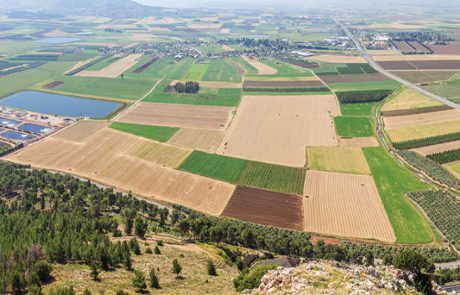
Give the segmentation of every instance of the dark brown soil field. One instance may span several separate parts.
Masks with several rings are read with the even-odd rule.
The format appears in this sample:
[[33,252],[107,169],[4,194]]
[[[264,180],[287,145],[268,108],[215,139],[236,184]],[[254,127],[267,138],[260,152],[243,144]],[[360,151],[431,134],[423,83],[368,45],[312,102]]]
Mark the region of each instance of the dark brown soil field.
[[445,45],[429,45],[429,47],[432,51],[433,49],[434,54],[448,55],[451,54],[460,54],[460,42],[450,42],[449,44]]
[[457,71],[397,71],[392,73],[400,77],[413,83],[425,83],[441,81],[449,80],[453,75],[457,73]]
[[430,113],[440,111],[450,110],[452,108],[446,105],[438,105],[440,106],[435,106],[419,108],[411,109],[406,109],[387,111],[382,111],[382,115],[386,117],[402,116],[418,114],[425,113]]
[[155,56],[156,57],[151,58],[148,62],[145,63],[141,66],[135,70],[134,69],[134,73],[141,73],[147,68],[158,60],[159,58]]
[[303,230],[302,205],[302,198],[298,196],[272,192],[245,187],[238,187],[233,194],[222,214],[224,216],[235,218],[249,222],[265,225],[291,229],[298,230]]
[[339,83],[360,82],[382,81],[388,80],[389,79],[385,76],[381,74],[377,73],[378,74],[357,74],[335,75],[325,75],[321,76],[321,79],[326,83]]
[[60,85],[64,84],[64,82],[60,81],[56,81],[52,82],[43,86],[42,88],[47,89],[52,89]]
[[293,87],[297,88],[298,87],[321,87],[325,85],[320,81],[318,80],[316,81],[245,81],[243,87],[284,87],[288,88]]
[[393,41],[393,43],[397,48],[400,52],[404,54],[413,53],[415,50],[405,42],[403,41]]
[[378,61],[380,62],[376,62],[385,69],[388,70],[413,70],[415,69],[413,65],[410,63],[406,61]]
[[416,41],[409,41],[408,44],[414,48],[417,53],[427,54],[431,54],[432,52],[432,50],[431,50],[424,45]]

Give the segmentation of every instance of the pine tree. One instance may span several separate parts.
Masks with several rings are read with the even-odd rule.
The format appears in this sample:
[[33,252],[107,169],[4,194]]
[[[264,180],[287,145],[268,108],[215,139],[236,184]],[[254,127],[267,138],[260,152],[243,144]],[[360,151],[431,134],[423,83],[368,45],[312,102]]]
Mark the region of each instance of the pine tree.
[[208,260],[207,265],[207,269],[208,275],[213,276],[217,276],[217,274],[215,266],[212,260]]
[[134,273],[134,277],[132,281],[133,287],[137,289],[135,290],[138,292],[144,292],[147,286],[145,281],[145,277],[143,273],[141,271],[137,270],[135,270]]
[[182,268],[177,259],[174,259],[172,263],[172,271],[175,275],[176,273],[176,278],[178,278],[180,273],[181,273],[182,269]]
[[150,287],[156,289],[160,289],[159,281],[155,271],[156,270],[152,269],[150,271]]
[[160,249],[159,248],[158,246],[159,245],[155,246],[154,251],[155,254],[160,255],[161,253]]

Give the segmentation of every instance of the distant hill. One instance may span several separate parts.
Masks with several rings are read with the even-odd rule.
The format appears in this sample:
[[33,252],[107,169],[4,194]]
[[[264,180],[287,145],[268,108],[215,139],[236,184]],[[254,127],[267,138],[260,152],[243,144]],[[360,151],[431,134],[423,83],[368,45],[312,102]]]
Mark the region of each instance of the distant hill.
[[58,16],[86,16],[88,15],[101,17],[120,18],[139,18],[149,16],[156,16],[164,14],[166,11],[171,15],[171,10],[159,7],[148,6],[129,0],[44,0],[40,1],[32,0],[3,0],[6,4],[3,9],[10,17],[19,18],[52,18]]

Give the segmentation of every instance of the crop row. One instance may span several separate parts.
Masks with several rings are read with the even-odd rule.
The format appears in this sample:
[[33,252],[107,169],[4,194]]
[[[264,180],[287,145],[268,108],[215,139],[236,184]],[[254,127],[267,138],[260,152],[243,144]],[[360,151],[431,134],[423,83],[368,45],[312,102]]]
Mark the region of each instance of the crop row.
[[2,76],[6,76],[11,74],[27,70],[35,68],[42,65],[46,63],[47,62],[33,62],[20,67],[16,67],[8,70],[2,71],[0,73],[0,77]]
[[109,56],[102,56],[85,64],[80,67],[66,73],[66,75],[68,75],[72,76],[94,65],[97,63],[110,57],[112,55],[107,55]]
[[28,55],[20,55],[13,58],[12,60],[23,60],[42,61],[56,61],[59,57],[59,55],[57,54],[32,54]]
[[460,248],[460,228],[459,224],[460,220],[460,199],[450,195],[446,192],[441,190],[428,190],[430,191],[425,191],[410,193],[407,195],[420,206],[434,223],[453,245],[458,249]]
[[460,147],[459,149],[451,150],[443,152],[431,154],[427,156],[429,158],[435,161],[440,164],[448,163],[460,160]]
[[134,73],[141,73],[147,68],[159,59],[156,55],[155,57],[154,57],[147,62],[142,65],[138,68],[134,70]]
[[416,168],[424,172],[433,179],[438,182],[442,183],[450,187],[460,188],[460,181],[440,165],[436,162],[430,159],[424,157],[420,155],[415,152],[402,150],[397,153],[410,164]]
[[348,63],[347,62],[346,67],[337,67],[337,71],[341,74],[364,74],[377,73],[377,71],[368,64],[358,63]]
[[244,86],[243,91],[248,92],[316,92],[328,91],[330,90],[326,87],[305,87],[289,88],[277,87],[273,88],[269,87],[245,87]]
[[276,58],[287,63],[289,63],[300,67],[307,68],[318,68],[319,66],[319,64],[318,63],[302,59],[299,59],[291,57],[280,56],[276,56]]
[[376,102],[380,101],[384,99],[394,91],[392,90],[368,90],[364,91],[350,91],[336,92],[337,97],[340,103],[359,103],[372,102]]
[[451,109],[452,108],[446,105],[437,105],[439,106],[421,107],[423,108],[407,109],[396,110],[386,111],[382,111],[382,115],[386,117],[396,116],[411,115],[424,113],[428,113],[447,110]]
[[439,144],[449,142],[457,140],[460,140],[460,132],[454,132],[456,133],[452,133],[436,136],[424,138],[411,140],[406,141],[394,142],[392,144],[394,148],[402,150],[405,149],[410,149]]

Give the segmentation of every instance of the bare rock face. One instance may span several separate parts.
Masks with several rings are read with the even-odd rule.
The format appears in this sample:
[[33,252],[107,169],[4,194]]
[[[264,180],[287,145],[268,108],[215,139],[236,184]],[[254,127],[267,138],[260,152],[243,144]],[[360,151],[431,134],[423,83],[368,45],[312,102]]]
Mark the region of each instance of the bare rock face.
[[279,267],[274,270],[269,271],[266,275],[262,277],[260,285],[257,289],[252,290],[251,294],[370,294],[419,294],[413,286],[413,275],[412,273],[386,266],[366,266],[343,264],[335,262],[323,261],[309,261],[294,268],[289,268]]

